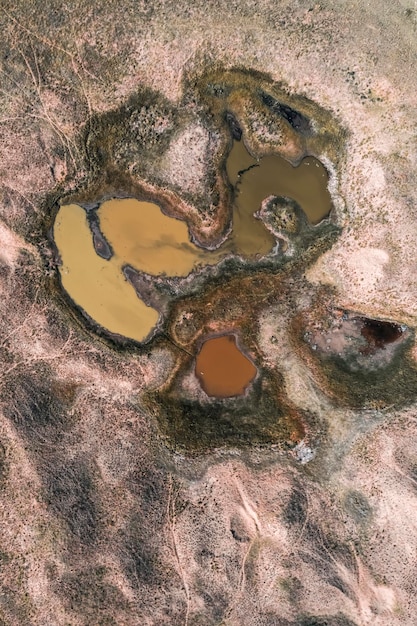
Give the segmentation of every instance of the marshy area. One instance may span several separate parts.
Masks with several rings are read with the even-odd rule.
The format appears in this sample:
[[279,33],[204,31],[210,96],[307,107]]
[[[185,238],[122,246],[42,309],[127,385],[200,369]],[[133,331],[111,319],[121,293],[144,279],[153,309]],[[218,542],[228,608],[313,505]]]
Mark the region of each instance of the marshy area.
[[[241,70],[209,70],[195,80],[194,91],[201,101],[201,123],[221,140],[206,165],[217,188],[212,194],[217,201],[216,209],[198,200],[188,212],[181,193],[154,185],[149,191],[137,175],[131,175],[127,186],[126,172],[118,172],[121,140],[134,128],[143,133],[136,120],[143,107],[140,93],[127,105],[95,121],[96,134],[89,138],[90,153],[101,155],[100,169],[87,186],[59,203],[51,231],[56,251],[60,283],[68,298],[87,325],[116,344],[146,346],[155,342],[175,352],[173,372],[167,372],[169,383],[158,390],[161,431],[168,432],[164,394],[183,408],[184,420],[191,400],[206,414],[211,398],[247,397],[246,413],[253,411],[250,386],[253,379],[276,377],[278,388],[282,386],[279,360],[272,364],[257,346],[257,321],[263,310],[289,298],[292,302],[279,323],[288,330],[292,351],[305,357],[318,387],[335,402],[353,407],[384,406],[399,378],[407,377],[407,393],[397,395],[398,404],[414,397],[417,379],[415,367],[407,355],[413,333],[408,331],[408,339],[398,351],[386,349],[387,340],[378,342],[379,360],[360,349],[358,357],[332,347],[332,340],[344,344],[352,341],[349,323],[329,330],[326,347],[317,349],[323,342],[309,340],[316,353],[306,352],[305,338],[313,333],[307,329],[315,327],[315,299],[333,315],[332,295],[327,294],[321,303],[321,296],[302,286],[304,271],[342,235],[343,204],[337,190],[338,167],[342,161],[344,132],[330,116],[312,103],[285,95],[264,75]],[[261,441],[296,447],[309,427],[309,416],[291,405],[283,389],[270,400],[286,417],[282,428],[280,419]],[[374,329],[395,328],[396,324],[364,317],[362,335]],[[197,391],[185,393],[182,380],[188,371],[190,356],[194,358],[194,379],[188,377],[188,384]],[[238,431],[240,417],[233,418],[233,407],[225,402],[226,421],[236,422],[231,431]],[[171,444],[187,448],[187,428]],[[250,349],[250,356],[244,356],[233,342],[235,337]],[[264,415],[259,408],[258,422],[270,423],[270,408]],[[311,307],[298,310],[301,298],[311,299]],[[250,428],[240,438],[244,446],[251,442]],[[213,413],[214,427],[219,417],[218,408]],[[328,164],[329,172],[319,160],[320,154]],[[347,311],[343,315],[353,319],[356,313]],[[260,441],[255,427],[252,441]],[[219,446],[219,437],[213,438],[213,447]],[[210,365],[200,366],[205,357]]]

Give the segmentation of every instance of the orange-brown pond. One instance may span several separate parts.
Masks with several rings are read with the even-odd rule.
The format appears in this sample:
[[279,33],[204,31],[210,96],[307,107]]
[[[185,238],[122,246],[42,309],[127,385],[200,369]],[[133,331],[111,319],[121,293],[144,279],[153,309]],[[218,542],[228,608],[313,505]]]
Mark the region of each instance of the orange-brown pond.
[[241,352],[236,343],[235,335],[225,335],[205,341],[196,359],[195,373],[207,395],[220,398],[224,398],[242,395],[247,387],[256,376],[257,370],[253,363]]

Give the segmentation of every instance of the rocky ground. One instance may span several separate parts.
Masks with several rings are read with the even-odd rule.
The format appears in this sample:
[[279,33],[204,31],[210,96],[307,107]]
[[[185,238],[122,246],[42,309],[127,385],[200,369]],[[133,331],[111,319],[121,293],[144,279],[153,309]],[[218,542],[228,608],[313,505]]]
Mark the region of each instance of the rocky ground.
[[[175,626],[414,626],[417,620],[416,563],[417,539],[417,389],[415,333],[417,318],[416,61],[417,8],[412,0],[359,2],[243,0],[233,3],[114,0],[51,2],[2,0],[0,52],[0,374],[0,624],[15,626]],[[73,308],[60,288],[51,228],[61,198],[90,202],[117,194],[160,199],[167,211],[188,218],[193,239],[214,247],[226,234],[230,193],[219,173],[229,130],[223,123],[226,103],[247,136],[256,156],[275,149],[295,161],[309,151],[328,167],[334,209],[330,221],[303,239],[289,237],[289,260],[275,271],[231,264],[224,274],[168,286],[176,296],[162,334],[144,347],[114,340],[99,332]],[[203,333],[218,332],[241,325],[244,341],[262,376],[247,401],[225,404],[208,401],[192,377],[192,357],[183,350],[196,349]],[[297,130],[258,95],[266,92],[312,121]]]

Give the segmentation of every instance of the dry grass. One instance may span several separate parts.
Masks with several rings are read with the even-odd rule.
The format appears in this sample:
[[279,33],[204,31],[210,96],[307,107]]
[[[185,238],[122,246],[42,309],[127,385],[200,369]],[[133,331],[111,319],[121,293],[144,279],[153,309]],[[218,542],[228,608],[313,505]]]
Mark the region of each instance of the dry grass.
[[[367,315],[415,325],[417,294],[415,259],[417,250],[415,38],[416,13],[411,3],[361,2],[353,7],[328,1],[313,4],[247,0],[237,3],[110,1],[32,2],[3,0],[0,9],[0,399],[0,624],[7,626],[138,626],[414,626],[417,620],[415,578],[417,476],[415,409],[342,409],[323,391],[291,340],[283,316],[309,307],[311,295],[324,283],[334,286],[334,304]],[[162,344],[142,349],[116,346],[87,330],[80,317],[70,311],[56,287],[54,263],[45,225],[51,223],[54,197],[85,188],[91,180],[89,144],[101,115],[125,105],[140,86],[157,95],[166,108],[158,116],[138,116],[139,131],[161,129],[145,170],[136,169],[146,185],[164,185],[170,198],[183,194],[183,208],[211,196],[214,215],[216,179],[203,166],[218,155],[222,138],[206,115],[191,80],[209,66],[216,76],[223,65],[248,67],[271,75],[281,93],[299,94],[301,102],[312,101],[346,132],[346,148],[332,170],[341,143],[316,143],[317,152],[331,171],[339,224],[346,225],[340,239],[306,275],[314,287],[299,279],[297,296],[285,302],[266,297],[255,306],[256,329],[251,331],[251,344],[272,368],[277,367],[294,410],[316,414],[306,433],[316,458],[303,466],[279,446],[224,448],[189,457],[166,446],[156,417],[144,402],[144,391],[164,386],[175,364],[175,347]],[[272,133],[263,116],[251,124]],[[163,116],[182,102],[179,118]],[[183,150],[187,172],[179,176]]]

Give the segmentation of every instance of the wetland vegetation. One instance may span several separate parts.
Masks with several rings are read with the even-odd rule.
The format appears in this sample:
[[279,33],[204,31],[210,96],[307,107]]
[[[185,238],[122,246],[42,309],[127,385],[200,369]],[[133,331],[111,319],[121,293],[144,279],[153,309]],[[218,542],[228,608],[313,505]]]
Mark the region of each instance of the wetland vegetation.
[[[238,348],[236,340],[249,348],[261,365],[257,372],[261,380],[281,380],[279,363],[269,366],[256,346],[258,316],[266,306],[277,306],[289,298],[297,308],[295,288],[306,268],[337,240],[342,220],[341,202],[336,193],[335,177],[343,149],[344,133],[326,112],[300,97],[290,97],[264,75],[240,70],[209,71],[187,88],[185,104],[191,93],[201,101],[201,114],[209,133],[216,131],[221,138],[221,147],[206,164],[209,172],[206,201],[196,198],[192,209],[186,209],[189,196],[138,180],[138,171],[131,163],[130,174],[118,169],[128,153],[132,159],[136,153],[128,150],[128,129],[137,131],[144,151],[148,140],[154,145],[158,138],[138,122],[145,110],[140,94],[119,110],[96,119],[89,136],[89,155],[96,155],[96,177],[87,188],[69,196],[57,210],[52,232],[59,257],[60,282],[70,299],[93,326],[117,342],[124,339],[142,345],[156,339],[173,349],[175,365],[169,385],[160,391],[159,423],[164,433],[172,431],[166,421],[166,406],[171,406],[173,423],[183,414],[182,432],[188,431],[191,406],[194,419],[207,421],[215,408],[193,397],[181,399],[184,375],[191,370],[207,396],[220,399],[243,395],[258,369]],[[379,320],[364,319],[358,334],[372,346],[370,357],[363,348],[355,355],[316,350],[306,356],[319,386],[335,399],[334,389],[340,389],[340,400],[355,405],[384,398],[379,380],[383,372],[402,370],[398,360],[396,325],[386,341],[378,338],[387,326]],[[255,428],[252,437],[244,436],[240,441],[296,441],[303,418],[291,406],[282,389],[271,394],[285,419],[285,426],[264,430],[260,440]],[[295,350],[303,354],[315,311],[292,312],[291,332]],[[165,116],[168,136],[158,134],[161,149],[174,135],[173,125],[181,116],[148,92],[142,96],[149,112],[154,107],[160,118]],[[251,408],[253,394],[226,409],[228,422]],[[257,405],[258,419],[268,425],[270,408]],[[349,324],[332,330],[332,338],[349,335]],[[378,358],[386,361],[383,370],[374,371]],[[331,171],[318,159],[323,153]],[[412,366],[408,371],[413,382],[416,377]],[[153,120],[149,113],[141,123]],[[127,152],[121,149],[124,137]],[[384,350],[391,341],[395,347]]]

